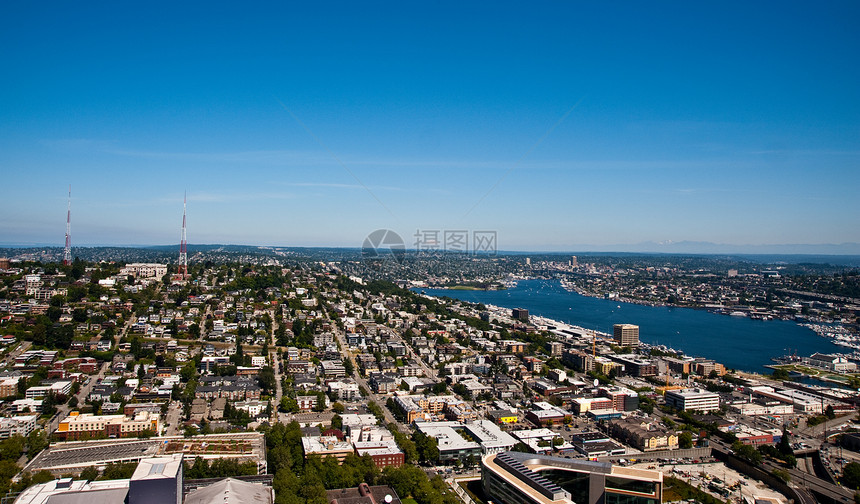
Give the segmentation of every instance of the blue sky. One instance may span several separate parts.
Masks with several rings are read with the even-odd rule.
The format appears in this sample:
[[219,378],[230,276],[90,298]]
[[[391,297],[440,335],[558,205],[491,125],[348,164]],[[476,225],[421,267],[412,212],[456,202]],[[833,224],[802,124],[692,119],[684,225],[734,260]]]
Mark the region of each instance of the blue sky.
[[373,229],[390,228],[410,239],[416,230],[496,230],[500,248],[514,250],[575,250],[577,246],[689,240],[739,244],[827,243],[860,242],[860,64],[860,5],[855,2],[798,3],[790,2],[539,3],[373,2],[266,4],[5,2],[0,5],[0,162],[4,190],[0,203],[0,243],[63,243],[67,185],[72,184],[72,244],[167,244],[179,242],[183,192],[188,191],[188,242],[313,246],[358,246]]

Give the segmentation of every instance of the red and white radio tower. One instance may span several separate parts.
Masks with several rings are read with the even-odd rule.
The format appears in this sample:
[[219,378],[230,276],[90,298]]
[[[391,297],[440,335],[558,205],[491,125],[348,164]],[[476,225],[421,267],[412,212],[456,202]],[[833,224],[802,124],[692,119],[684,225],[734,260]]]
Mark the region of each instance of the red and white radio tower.
[[181,233],[181,237],[179,259],[179,272],[182,276],[183,281],[187,278],[187,250],[186,227],[186,213],[187,193],[184,197],[183,206],[183,216]]
[[63,265],[69,265],[72,261],[71,252],[70,229],[70,211],[71,197],[70,195],[71,191],[71,187],[69,184],[68,202],[67,219],[67,223],[65,237],[65,245],[63,259]]

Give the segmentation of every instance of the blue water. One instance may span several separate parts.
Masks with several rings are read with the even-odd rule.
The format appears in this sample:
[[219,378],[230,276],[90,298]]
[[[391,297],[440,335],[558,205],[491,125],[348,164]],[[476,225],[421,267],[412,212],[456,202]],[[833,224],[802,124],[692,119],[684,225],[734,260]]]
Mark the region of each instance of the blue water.
[[445,296],[475,303],[491,304],[509,308],[526,308],[532,314],[612,334],[613,323],[630,323],[640,326],[640,340],[652,344],[661,344],[683,352],[687,355],[711,358],[731,369],[760,372],[767,371],[763,366],[772,363],[771,358],[796,352],[800,356],[808,356],[815,352],[836,353],[840,348],[812,331],[793,322],[776,320],[764,321],[716,314],[687,308],[655,307],[584,296],[564,290],[558,281],[538,280],[519,281],[517,287],[502,291],[474,291],[435,289],[422,289],[427,295]]

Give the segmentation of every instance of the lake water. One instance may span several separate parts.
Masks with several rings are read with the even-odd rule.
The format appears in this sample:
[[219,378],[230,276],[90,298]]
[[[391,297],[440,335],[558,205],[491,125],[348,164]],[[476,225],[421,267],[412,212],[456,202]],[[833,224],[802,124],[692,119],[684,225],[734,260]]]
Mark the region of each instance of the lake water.
[[520,281],[515,288],[502,291],[477,291],[434,289],[422,289],[425,294],[436,296],[445,296],[475,303],[491,304],[508,308],[525,308],[532,314],[612,334],[612,324],[623,323],[637,324],[640,328],[640,341],[652,344],[661,344],[683,352],[687,355],[711,358],[732,369],[760,372],[767,371],[763,366],[772,363],[771,358],[796,352],[800,356],[808,356],[815,352],[831,353],[841,351],[839,347],[808,329],[789,321],[774,320],[768,321],[714,314],[706,311],[686,308],[660,307],[633,304],[606,299],[589,297],[565,290],[558,281],[540,280]]

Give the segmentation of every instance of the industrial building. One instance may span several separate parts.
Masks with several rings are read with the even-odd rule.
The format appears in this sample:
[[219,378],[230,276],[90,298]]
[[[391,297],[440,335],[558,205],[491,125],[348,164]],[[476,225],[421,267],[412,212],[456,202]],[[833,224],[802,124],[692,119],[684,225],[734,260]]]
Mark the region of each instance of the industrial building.
[[695,411],[706,412],[719,410],[720,406],[719,398],[718,394],[701,389],[695,388],[690,389],[672,390],[666,391],[665,396],[665,401],[667,406],[671,406],[682,411]]

